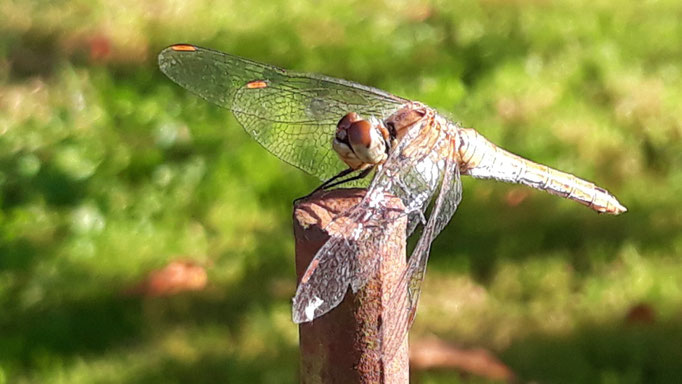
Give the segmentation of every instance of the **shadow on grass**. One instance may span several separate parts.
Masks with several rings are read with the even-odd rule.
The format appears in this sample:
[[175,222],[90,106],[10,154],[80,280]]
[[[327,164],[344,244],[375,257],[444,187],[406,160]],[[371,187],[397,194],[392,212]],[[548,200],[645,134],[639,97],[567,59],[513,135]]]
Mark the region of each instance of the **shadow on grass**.
[[659,250],[669,250],[675,237],[682,233],[682,226],[678,221],[665,226],[654,226],[651,221],[652,213],[671,211],[676,208],[666,205],[651,207],[629,206],[630,211],[618,217],[596,214],[578,205],[568,213],[560,212],[554,199],[549,197],[544,200],[513,207],[505,206],[502,197],[483,207],[475,202],[464,201],[450,223],[434,243],[432,263],[442,268],[464,263],[477,278],[484,281],[488,279],[500,260],[507,259],[521,261],[542,255],[562,255],[578,271],[589,271],[595,262],[608,262],[614,259],[625,243],[632,244],[642,253]]
[[131,380],[139,384],[174,383],[204,383],[208,384],[217,383],[298,383],[297,377],[298,367],[298,351],[282,348],[277,356],[267,357],[248,358],[235,354],[224,354],[204,355],[192,362],[180,361],[174,359],[164,360],[159,364],[136,374]]
[[140,303],[136,300],[114,296],[100,297],[102,296],[79,300],[54,301],[23,311],[16,308],[6,308],[0,320],[0,327],[3,331],[0,352],[1,359],[19,362],[23,368],[30,370],[38,357],[55,355],[68,356],[84,353],[96,353],[141,337],[143,320],[141,313]]
[[630,383],[677,383],[682,375],[682,347],[682,321],[678,320],[669,323],[659,324],[609,324],[590,326],[581,328],[570,334],[562,336],[538,335],[519,340],[502,353],[502,358],[517,374],[523,381],[532,380],[540,382],[563,383],[615,382]]
[[[49,294],[39,303],[23,309],[18,301],[4,307],[0,317],[0,360],[11,376],[22,377],[52,361],[68,365],[73,358],[94,357],[113,351],[151,342],[165,332],[184,326],[192,328],[211,327],[225,328],[230,335],[243,335],[246,316],[254,311],[272,314],[274,305],[282,305],[283,293],[266,289],[272,279],[294,278],[293,266],[287,269],[285,257],[267,257],[273,254],[275,244],[282,244],[279,235],[266,234],[262,237],[279,241],[259,242],[261,249],[255,249],[254,253],[265,257],[254,258],[240,282],[229,287],[213,286],[203,292],[181,294],[173,297],[157,298],[132,297],[122,294],[123,288],[119,286],[108,288],[97,287],[98,291],[80,298],[60,297],[59,292]],[[238,356],[210,356],[194,364],[168,361],[141,373],[141,378],[134,378],[136,382],[158,382],[159,377],[176,377],[178,382],[214,382],[231,377],[258,377],[270,375],[270,368],[263,370],[262,362],[243,360]],[[283,362],[271,361],[272,368],[292,372],[297,365],[292,353],[284,353]],[[72,272],[72,278],[93,279],[92,276],[78,276]],[[32,267],[30,263],[24,266],[26,275]],[[16,291],[25,291],[26,287],[20,284]]]
[[[682,321],[678,320],[672,322],[656,324],[645,324],[641,323],[628,325],[623,323],[586,326],[564,335],[537,334],[515,340],[507,349],[497,354],[517,377],[513,382],[562,383],[678,383],[682,373],[682,351],[679,347],[682,342]],[[499,382],[445,369],[431,369],[411,372],[415,382],[449,383],[461,378],[461,382]]]

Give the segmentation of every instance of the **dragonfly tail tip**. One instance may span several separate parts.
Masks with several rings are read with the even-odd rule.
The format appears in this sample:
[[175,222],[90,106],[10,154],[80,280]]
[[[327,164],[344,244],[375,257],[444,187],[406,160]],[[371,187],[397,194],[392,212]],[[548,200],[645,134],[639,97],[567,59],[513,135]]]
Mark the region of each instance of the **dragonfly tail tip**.
[[610,213],[617,215],[627,212],[628,210],[627,208],[614,198],[613,201],[614,208]]

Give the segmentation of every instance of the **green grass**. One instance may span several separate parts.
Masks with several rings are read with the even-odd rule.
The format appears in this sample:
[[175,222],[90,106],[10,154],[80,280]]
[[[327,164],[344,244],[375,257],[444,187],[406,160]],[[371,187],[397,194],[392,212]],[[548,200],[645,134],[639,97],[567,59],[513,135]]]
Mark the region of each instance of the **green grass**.
[[[456,344],[490,348],[523,379],[541,382],[672,383],[682,376],[682,167],[682,6],[679,1],[484,1],[396,2],[360,1],[341,4],[322,2],[114,2],[5,0],[0,2],[0,235],[0,383],[135,383],[297,382],[297,327],[290,322],[290,299],[295,288],[290,213],[292,200],[309,192],[319,182],[270,156],[237,125],[230,113],[203,102],[169,81],[156,68],[156,53],[171,43],[189,42],[301,71],[314,71],[367,84],[432,105],[513,152],[592,180],[612,191],[630,210],[621,217],[598,216],[575,204],[532,190],[518,205],[508,204],[510,194],[522,193],[521,187],[465,179],[464,199],[451,224],[435,242],[413,338],[433,333]],[[157,299],[134,298],[120,294],[150,271],[180,257],[206,265],[210,286],[202,292]],[[632,326],[623,322],[629,307],[646,302],[657,314],[655,323]],[[449,372],[414,373],[424,383],[481,382]]]

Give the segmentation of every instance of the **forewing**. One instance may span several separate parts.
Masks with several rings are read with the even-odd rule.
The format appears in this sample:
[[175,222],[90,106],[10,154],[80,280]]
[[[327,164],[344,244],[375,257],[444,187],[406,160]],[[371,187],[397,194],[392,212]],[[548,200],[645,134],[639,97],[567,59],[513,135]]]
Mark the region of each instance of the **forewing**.
[[158,60],[161,71],[178,84],[208,101],[231,110],[243,128],[268,150],[283,160],[321,179],[326,180],[346,168],[333,151],[331,144],[338,120],[352,110],[365,118],[372,116],[383,119],[407,101],[383,91],[351,82],[321,75],[291,72],[269,65],[207,49],[189,45],[174,45],[160,52]]

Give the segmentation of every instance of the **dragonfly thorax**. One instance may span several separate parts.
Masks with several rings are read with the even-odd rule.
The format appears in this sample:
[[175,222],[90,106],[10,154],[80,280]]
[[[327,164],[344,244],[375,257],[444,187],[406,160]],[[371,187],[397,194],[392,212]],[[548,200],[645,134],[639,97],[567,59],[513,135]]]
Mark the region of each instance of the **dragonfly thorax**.
[[412,102],[406,104],[388,117],[385,121],[385,124],[392,136],[396,141],[400,141],[407,133],[411,129],[417,124],[424,121],[424,117],[428,114],[428,108],[417,102]]

